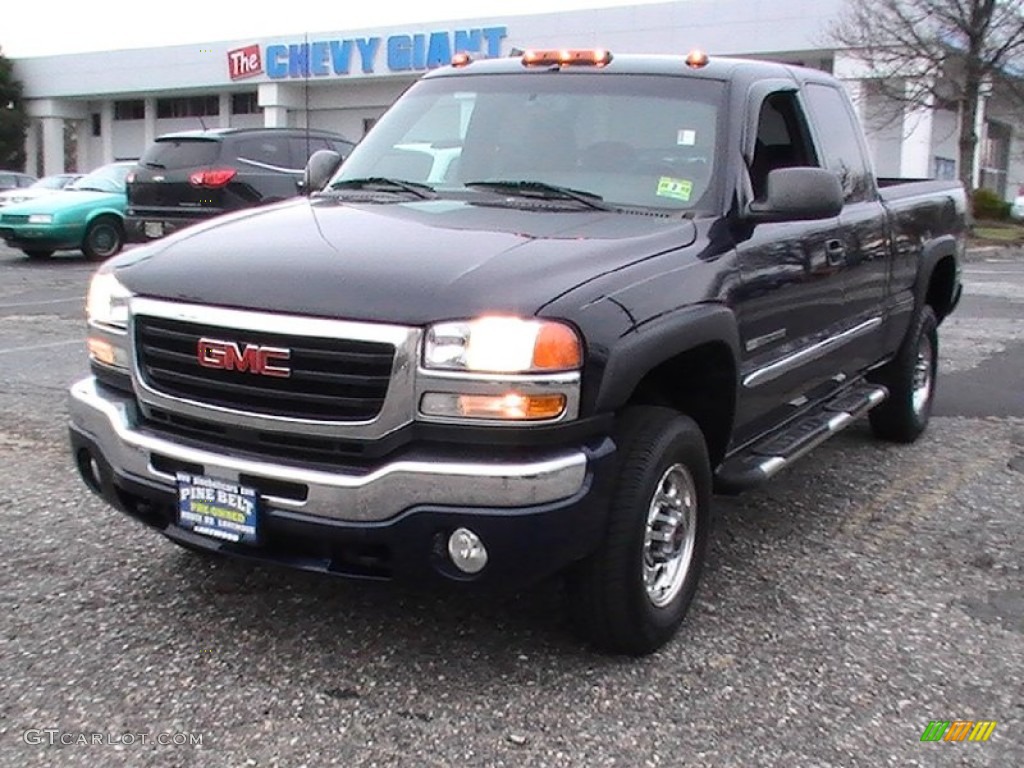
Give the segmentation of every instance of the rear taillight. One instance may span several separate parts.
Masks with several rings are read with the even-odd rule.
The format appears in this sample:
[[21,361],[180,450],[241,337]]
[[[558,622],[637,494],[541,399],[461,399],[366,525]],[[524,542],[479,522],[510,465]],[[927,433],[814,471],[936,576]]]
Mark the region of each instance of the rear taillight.
[[197,187],[218,188],[225,186],[234,178],[237,173],[236,169],[228,168],[223,169],[218,169],[199,171],[192,173],[189,177],[190,184]]

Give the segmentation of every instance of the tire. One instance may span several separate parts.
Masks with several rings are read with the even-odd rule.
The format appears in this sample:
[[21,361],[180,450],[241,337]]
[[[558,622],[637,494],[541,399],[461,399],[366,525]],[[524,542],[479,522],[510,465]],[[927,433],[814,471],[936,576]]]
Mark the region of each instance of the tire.
[[34,249],[25,249],[23,251],[28,258],[34,260],[44,260],[52,257],[54,250]]
[[936,380],[938,352],[937,320],[932,307],[925,305],[917,315],[905,340],[896,357],[869,377],[871,381],[886,386],[889,391],[889,398],[869,413],[869,420],[875,436],[884,440],[900,443],[912,443],[923,433],[927,426],[933,406]]
[[83,239],[82,248],[84,254],[90,261],[97,261],[104,260],[113,256],[120,252],[124,244],[124,236],[123,225],[116,218],[109,216],[102,216],[93,221],[88,228]]
[[[569,607],[574,628],[595,647],[605,651],[637,656],[652,653],[671,639],[679,627],[696,592],[708,544],[712,479],[706,443],[695,421],[667,407],[631,407],[621,415],[616,440],[619,447],[618,476],[614,482],[605,534],[598,550],[574,567],[567,576]],[[674,505],[657,501],[666,497],[679,499]],[[652,533],[668,538],[651,538]]]

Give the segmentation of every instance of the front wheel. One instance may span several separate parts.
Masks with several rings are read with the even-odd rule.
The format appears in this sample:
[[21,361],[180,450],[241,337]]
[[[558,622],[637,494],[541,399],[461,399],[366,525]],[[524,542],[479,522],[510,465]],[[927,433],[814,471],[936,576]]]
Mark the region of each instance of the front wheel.
[[97,219],[89,225],[83,240],[82,249],[87,258],[93,261],[107,259],[117,254],[122,249],[124,242],[124,236],[121,223],[113,217],[105,216]]
[[616,440],[618,447],[618,476],[613,491],[604,538],[597,551],[573,568],[567,579],[570,609],[575,627],[590,643],[606,651],[636,655],[650,654],[669,641],[678,629],[695,594],[706,553],[710,525],[711,473],[705,439],[695,421],[666,407],[633,407],[622,414]]
[[916,317],[906,339],[895,358],[870,376],[871,380],[887,387],[889,391],[888,399],[869,413],[869,420],[874,434],[881,439],[901,443],[912,443],[924,432],[930,418],[934,397],[937,370],[938,348],[937,321],[932,307],[924,305]]

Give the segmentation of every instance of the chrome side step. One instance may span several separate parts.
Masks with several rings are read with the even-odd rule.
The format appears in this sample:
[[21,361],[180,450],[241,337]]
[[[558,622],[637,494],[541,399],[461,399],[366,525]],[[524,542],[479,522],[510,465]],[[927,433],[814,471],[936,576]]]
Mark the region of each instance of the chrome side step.
[[862,382],[844,390],[801,417],[728,458],[718,469],[715,476],[715,491],[721,493],[737,493],[761,484],[823,442],[841,431],[888,398],[888,391],[882,386]]

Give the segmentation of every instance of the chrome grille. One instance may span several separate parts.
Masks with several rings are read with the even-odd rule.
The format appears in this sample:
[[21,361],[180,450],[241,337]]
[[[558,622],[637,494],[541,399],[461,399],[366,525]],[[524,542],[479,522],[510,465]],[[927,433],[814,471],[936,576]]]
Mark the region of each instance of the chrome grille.
[[[395,345],[381,342],[297,335],[229,328],[141,314],[134,318],[135,349],[138,371],[146,386],[161,394],[219,408],[286,418],[325,421],[367,421],[377,417],[386,398],[395,356]],[[265,376],[242,370],[213,369],[199,365],[198,342],[205,337],[232,342],[242,347],[254,345],[289,349],[289,377]]]

